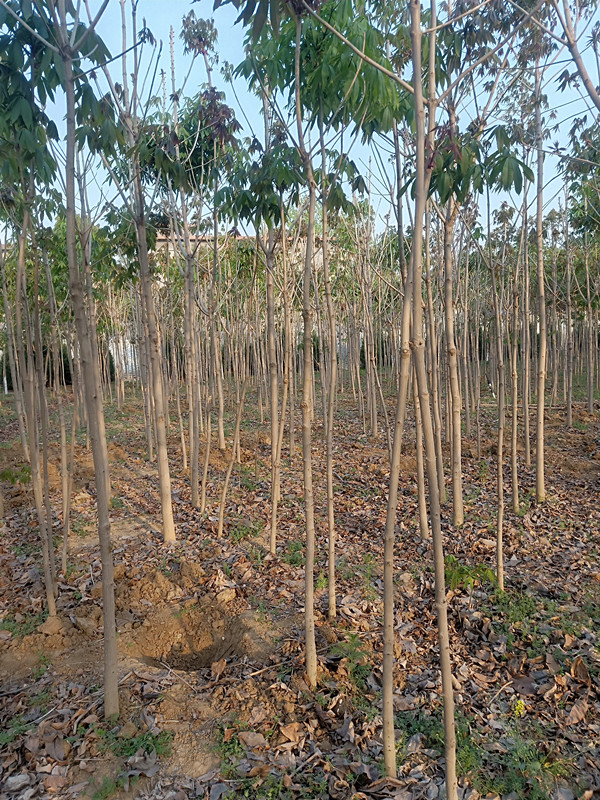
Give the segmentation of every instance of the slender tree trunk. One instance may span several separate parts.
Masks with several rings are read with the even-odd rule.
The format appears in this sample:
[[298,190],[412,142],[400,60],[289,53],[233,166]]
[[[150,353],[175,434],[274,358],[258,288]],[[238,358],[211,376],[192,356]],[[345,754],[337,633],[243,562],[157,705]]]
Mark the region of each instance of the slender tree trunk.
[[75,176],[75,88],[72,55],[68,42],[66,13],[61,19],[62,27],[61,53],[65,76],[65,89],[67,101],[66,174],[66,239],[70,294],[78,338],[87,413],[95,472],[98,524],[102,569],[102,585],[104,624],[104,715],[108,718],[119,714],[116,624],[115,616],[114,573],[110,533],[107,450],[101,439],[104,429],[101,399],[102,393],[98,361],[93,358],[92,338],[97,334],[90,326],[85,306],[84,288],[79,270],[76,243]]
[[314,689],[317,681],[317,659],[315,637],[314,604],[315,525],[314,520],[314,503],[312,469],[312,429],[313,364],[311,291],[315,225],[316,188],[309,153],[305,150],[300,95],[300,49],[302,34],[302,18],[296,18],[295,72],[296,114],[300,152],[308,185],[308,217],[303,277],[303,308],[302,312],[304,327],[303,337],[304,351],[303,392],[301,405],[302,413],[302,435],[304,491],[306,526],[305,589],[305,653],[306,669],[309,685]]
[[543,164],[544,160],[541,113],[541,71],[538,58],[536,62],[535,81],[536,96],[535,117],[537,148],[537,196],[536,219],[537,274],[538,294],[539,343],[538,354],[537,409],[536,444],[536,497],[538,504],[546,500],[544,450],[545,446],[544,431],[546,371],[547,349],[544,261],[543,222]]
[[275,244],[275,232],[270,228],[266,248],[266,273],[267,323],[267,345],[269,384],[271,434],[271,515],[270,550],[271,554],[276,554],[277,534],[278,491],[277,458],[279,423],[279,399],[278,370],[276,350],[274,279],[275,258],[274,254]]
[[152,290],[152,282],[149,266],[145,217],[143,209],[143,192],[138,161],[134,165],[134,187],[136,199],[136,227],[140,273],[140,283],[147,326],[150,355],[150,373],[152,384],[160,497],[161,502],[163,539],[165,543],[172,543],[176,540],[172,506],[170,468],[168,455],[164,389],[162,373],[162,358]]
[[567,428],[571,429],[573,424],[572,406],[573,390],[573,353],[574,349],[573,334],[572,307],[572,261],[571,254],[568,211],[565,211],[565,244],[566,266],[566,322],[567,352],[565,370],[566,368],[566,420]]
[[[425,445],[428,479],[430,515],[434,555],[435,599],[437,616],[444,713],[446,793],[448,800],[458,800],[456,769],[456,738],[454,716],[454,703],[445,582],[445,571],[440,502],[434,438],[427,381],[421,288],[422,266],[423,229],[427,192],[425,156],[427,145],[425,129],[425,109],[422,84],[421,13],[419,0],[411,0],[410,5],[414,99],[416,132],[416,166],[414,231],[412,247],[413,290],[413,328],[411,344],[416,371]],[[433,94],[430,93],[430,113],[429,128],[433,132]],[[434,34],[429,48],[435,52]]]
[[462,485],[462,450],[461,409],[462,405],[454,322],[453,269],[453,255],[454,227],[458,208],[451,200],[444,221],[444,257],[445,279],[445,310],[446,340],[449,374],[449,383],[452,420],[452,474],[453,496],[453,524],[460,527],[464,521],[464,511]]

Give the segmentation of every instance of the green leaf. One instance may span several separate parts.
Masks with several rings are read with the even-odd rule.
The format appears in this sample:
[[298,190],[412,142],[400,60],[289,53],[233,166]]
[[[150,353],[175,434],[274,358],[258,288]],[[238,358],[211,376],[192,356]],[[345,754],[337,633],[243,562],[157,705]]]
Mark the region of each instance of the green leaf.
[[260,0],[258,8],[253,21],[252,32],[252,36],[254,40],[257,40],[265,24],[269,10],[269,0]]
[[57,141],[59,138],[58,130],[56,125],[51,119],[47,125],[46,129],[47,137],[50,139]]
[[31,106],[29,102],[25,98],[21,98],[18,103],[19,113],[26,127],[30,128],[32,126],[33,118],[33,114]]

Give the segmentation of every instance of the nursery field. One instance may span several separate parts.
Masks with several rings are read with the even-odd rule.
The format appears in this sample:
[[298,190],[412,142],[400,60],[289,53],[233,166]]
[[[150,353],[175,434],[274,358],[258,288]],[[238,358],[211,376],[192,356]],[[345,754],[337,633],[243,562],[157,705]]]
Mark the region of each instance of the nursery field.
[[[255,396],[248,396],[241,429],[241,463],[234,464],[222,538],[217,536],[218,506],[229,453],[211,450],[205,514],[192,507],[174,429],[168,437],[177,543],[162,542],[156,466],[146,460],[140,400],[128,391],[123,409],[105,406],[112,494],[111,518],[118,626],[120,717],[107,722],[102,715],[102,590],[92,460],[82,428],[77,438],[67,570],[58,577],[57,618],[45,618],[40,544],[32,493],[9,398],[3,398],[0,414],[0,474],[4,491],[4,515],[0,531],[0,797],[23,800],[49,796],[103,798],[133,796],[164,800],[245,798],[295,800],[303,798],[429,800],[444,796],[443,732],[431,546],[420,537],[412,422],[409,418],[406,453],[402,458],[395,558],[395,666],[394,697],[398,778],[385,778],[382,766],[382,553],[390,465],[384,439],[373,441],[365,433],[350,398],[342,396],[337,412],[334,460],[338,599],[338,618],[328,620],[324,441],[316,418],[313,452],[317,540],[315,599],[318,684],[310,689],[304,666],[304,522],[301,451],[291,459],[284,445],[277,556],[269,554],[270,443],[267,422],[261,426]],[[462,798],[593,798],[600,794],[600,423],[577,403],[571,430],[560,407],[547,416],[547,502],[535,505],[534,470],[520,462],[521,510],[505,514],[505,593],[497,591],[494,574],[496,491],[493,408],[482,408],[481,451],[467,438],[463,444],[465,523],[453,529],[448,507],[443,508],[447,595],[455,695],[459,794]],[[50,442],[48,470],[54,514],[56,554],[61,551],[59,444]],[[230,444],[233,420],[225,426]]]

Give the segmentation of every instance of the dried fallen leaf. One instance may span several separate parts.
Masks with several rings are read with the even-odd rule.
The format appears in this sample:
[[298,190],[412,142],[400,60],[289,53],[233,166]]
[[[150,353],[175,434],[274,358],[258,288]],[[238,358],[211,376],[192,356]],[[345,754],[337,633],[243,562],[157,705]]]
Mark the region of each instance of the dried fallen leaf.
[[261,704],[252,708],[250,717],[248,723],[250,727],[254,727],[266,720],[268,715],[265,706]]
[[591,679],[589,671],[582,657],[578,656],[573,662],[571,666],[571,674],[573,678],[580,682],[589,686],[591,683]]
[[263,764],[259,765],[254,765],[248,774],[248,777],[257,777],[266,778],[269,773],[271,768],[269,764]]
[[211,667],[212,679],[214,680],[218,680],[225,669],[226,665],[226,660],[222,658],[218,661],[212,663]]
[[561,666],[552,654],[548,653],[546,656],[546,664],[549,670],[553,674],[560,673]]
[[294,743],[298,743],[303,734],[303,728],[302,723],[298,722],[294,722],[287,725],[280,726],[281,733],[286,739]]
[[532,695],[536,695],[538,687],[535,681],[530,676],[519,676],[514,678],[512,682],[515,689],[518,693],[525,696]]
[[226,728],[223,733],[223,739],[224,743],[226,743],[232,740],[236,732],[237,731],[233,728]]
[[565,720],[565,725],[570,726],[578,723],[583,720],[586,714],[588,707],[587,699],[581,698],[572,706]]
[[352,743],[354,743],[355,737],[354,724],[351,717],[347,716],[344,721],[344,724],[336,731],[341,737],[345,741]]
[[265,738],[262,734],[252,731],[241,731],[238,735],[241,742],[247,747],[251,749],[267,747],[267,742]]

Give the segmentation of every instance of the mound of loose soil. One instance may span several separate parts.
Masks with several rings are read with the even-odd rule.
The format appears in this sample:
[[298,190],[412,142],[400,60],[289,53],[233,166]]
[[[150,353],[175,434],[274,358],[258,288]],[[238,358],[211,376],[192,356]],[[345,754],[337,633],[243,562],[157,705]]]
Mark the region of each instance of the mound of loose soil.
[[167,664],[175,669],[191,671],[208,667],[223,658],[240,657],[245,654],[244,641],[246,629],[240,617],[229,617],[217,607],[208,608],[195,605],[184,607],[169,607],[158,609],[150,614],[136,633],[131,652],[139,651],[139,657],[147,663],[155,665]]

